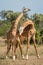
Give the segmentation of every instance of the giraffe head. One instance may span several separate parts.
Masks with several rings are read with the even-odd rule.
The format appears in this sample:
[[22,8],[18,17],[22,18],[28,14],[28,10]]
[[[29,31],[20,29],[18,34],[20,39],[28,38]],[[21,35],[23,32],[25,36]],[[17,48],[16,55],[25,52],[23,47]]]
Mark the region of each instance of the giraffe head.
[[26,13],[31,10],[29,8],[25,8],[24,6],[23,11],[23,13]]

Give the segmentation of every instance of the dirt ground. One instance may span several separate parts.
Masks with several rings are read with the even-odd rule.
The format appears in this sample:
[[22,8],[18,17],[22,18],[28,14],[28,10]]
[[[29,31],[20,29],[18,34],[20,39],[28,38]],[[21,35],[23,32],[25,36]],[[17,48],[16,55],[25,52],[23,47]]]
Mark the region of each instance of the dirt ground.
[[[7,49],[6,48],[5,39],[2,39],[0,36],[0,65],[43,65],[43,45],[37,45],[38,52],[40,56],[40,58],[39,60],[36,56],[35,50],[33,45],[31,45],[29,51],[28,56],[29,54],[29,59],[28,60],[24,59],[24,61],[21,57],[19,47],[17,48],[16,53],[17,57],[15,61],[12,60],[12,50],[10,50],[9,57],[7,60],[5,57],[6,51]],[[26,47],[28,47],[26,45],[22,45],[22,47],[24,55],[25,55],[26,51]]]

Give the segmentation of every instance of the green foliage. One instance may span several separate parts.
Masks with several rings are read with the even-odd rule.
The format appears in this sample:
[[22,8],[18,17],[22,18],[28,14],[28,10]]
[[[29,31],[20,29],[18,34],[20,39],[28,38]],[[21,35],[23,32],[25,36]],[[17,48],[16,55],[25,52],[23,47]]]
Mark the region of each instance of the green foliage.
[[1,18],[8,21],[12,21],[15,20],[20,13],[21,12],[15,12],[8,10],[10,11],[6,11],[4,10],[0,12],[0,14]]
[[32,18],[35,24],[35,27],[37,31],[36,34],[36,39],[38,42],[39,43],[41,36],[39,36],[43,33],[40,33],[41,29],[43,29],[43,14],[34,14]]
[[6,35],[11,26],[11,23],[9,22],[5,22],[1,21],[0,30],[0,36]]
[[40,33],[40,37],[41,35],[43,38],[43,29],[41,29]]
[[41,14],[34,14],[32,18],[35,23],[35,24],[36,29],[40,29],[39,30],[43,28],[43,15]]
[[40,32],[41,31],[37,30],[36,34],[36,38],[39,42],[40,36]]

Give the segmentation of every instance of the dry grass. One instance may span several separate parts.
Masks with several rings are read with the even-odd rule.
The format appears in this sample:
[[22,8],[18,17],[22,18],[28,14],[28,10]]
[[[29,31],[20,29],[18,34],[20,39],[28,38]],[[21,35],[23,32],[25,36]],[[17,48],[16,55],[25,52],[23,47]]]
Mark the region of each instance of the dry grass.
[[[19,48],[17,48],[16,53],[17,57],[15,61],[12,60],[12,50],[10,50],[9,57],[8,59],[5,58],[6,50],[6,46],[4,41],[6,41],[4,39],[0,38],[0,65],[43,65],[43,45],[38,45],[37,48],[40,55],[40,59],[37,59],[34,47],[35,46],[31,45],[29,50],[30,50],[28,54],[29,55],[29,59],[27,60],[23,60],[21,57]],[[25,55],[26,51],[26,45],[22,45],[23,52]]]

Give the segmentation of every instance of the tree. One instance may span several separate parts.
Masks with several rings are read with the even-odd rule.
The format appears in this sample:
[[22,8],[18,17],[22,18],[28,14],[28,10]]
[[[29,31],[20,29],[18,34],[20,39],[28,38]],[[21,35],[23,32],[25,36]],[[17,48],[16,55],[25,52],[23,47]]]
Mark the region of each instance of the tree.
[[10,11],[6,11],[4,10],[0,12],[0,15],[2,19],[7,20],[11,20],[14,13],[15,12],[8,10]]
[[33,20],[35,23],[36,29],[40,29],[39,30],[42,28],[43,24],[43,15],[41,14],[34,14],[33,16]]
[[43,15],[41,14],[34,14],[32,18],[35,24],[36,30],[37,30],[36,34],[36,38],[39,44],[40,38],[40,32],[42,28],[43,30]]

